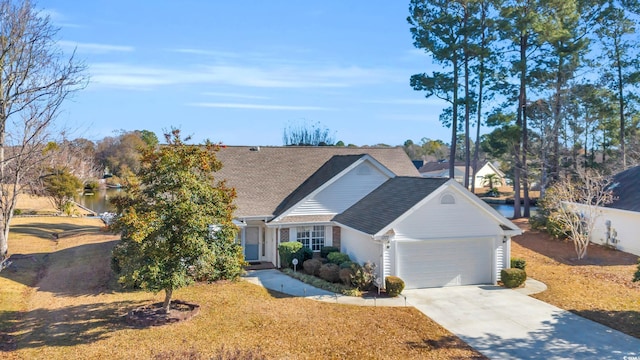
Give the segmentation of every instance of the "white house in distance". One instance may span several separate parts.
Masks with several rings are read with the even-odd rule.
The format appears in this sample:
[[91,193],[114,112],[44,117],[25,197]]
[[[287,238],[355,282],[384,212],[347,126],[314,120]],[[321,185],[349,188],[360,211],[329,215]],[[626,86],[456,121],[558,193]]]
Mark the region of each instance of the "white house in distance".
[[[419,170],[421,176],[429,178],[449,178],[449,162],[445,161],[439,161],[437,162],[426,162]],[[492,174],[496,175],[500,186],[506,186],[505,174],[490,162],[485,162],[478,170],[474,181],[476,189],[485,187],[484,180],[486,175]],[[456,162],[454,166],[455,179],[460,183],[464,183],[465,162]],[[469,168],[472,175],[473,171],[473,165]]]
[[277,246],[286,241],[298,241],[317,253],[324,246],[335,246],[359,263],[370,261],[377,265],[378,276],[396,275],[404,280],[408,288],[497,283],[501,269],[510,267],[510,237],[521,233],[520,229],[453,180],[422,178],[401,148],[297,147],[255,147],[227,146],[217,153],[224,167],[214,175],[219,179],[224,179],[237,190],[235,220],[241,227],[240,240],[248,262],[267,262],[279,266]]
[[640,256],[640,166],[636,166],[615,175],[609,188],[614,192],[614,201],[606,206],[599,209],[598,216],[595,221],[595,227],[589,239],[595,243],[614,246],[620,250]]

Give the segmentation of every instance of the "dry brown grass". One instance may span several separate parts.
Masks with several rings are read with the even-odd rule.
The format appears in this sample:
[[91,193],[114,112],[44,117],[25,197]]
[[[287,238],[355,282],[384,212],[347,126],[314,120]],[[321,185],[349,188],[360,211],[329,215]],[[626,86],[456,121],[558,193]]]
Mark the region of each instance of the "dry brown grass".
[[[285,296],[242,281],[233,283],[199,284],[177,291],[174,297],[201,304],[200,314],[189,321],[173,325],[140,329],[127,326],[121,316],[134,307],[161,300],[162,295],[114,290],[109,267],[109,252],[114,243],[114,236],[101,233],[99,223],[87,223],[90,219],[55,218],[18,219],[14,228],[19,232],[9,240],[11,252],[32,255],[17,262],[18,271],[3,271],[0,275],[0,295],[7,295],[13,300],[0,302],[0,339],[10,351],[0,352],[4,358],[42,359],[93,358],[135,359],[164,358],[210,358],[221,353],[221,349],[228,353],[256,353],[268,358],[302,359],[329,358],[380,358],[384,359],[413,358],[484,358],[459,339],[413,308],[361,307],[318,302]],[[60,239],[57,243],[47,236],[51,233],[65,228],[78,220],[78,227],[97,226],[93,234]]]
[[[545,233],[533,230],[513,239],[512,256],[526,259],[527,263],[526,271],[529,276],[547,284],[549,290],[533,296],[539,299],[633,336],[640,338],[640,283],[633,283],[632,278],[636,268],[638,256],[613,250],[593,244],[589,245],[587,259],[577,260],[572,242],[552,239]],[[520,220],[519,225],[528,230],[528,225]]]

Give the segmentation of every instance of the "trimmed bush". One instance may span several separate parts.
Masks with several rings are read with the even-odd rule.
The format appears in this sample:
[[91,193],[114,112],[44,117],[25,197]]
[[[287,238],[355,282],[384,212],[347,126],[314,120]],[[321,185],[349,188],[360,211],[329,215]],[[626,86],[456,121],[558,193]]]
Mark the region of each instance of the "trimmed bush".
[[307,247],[303,247],[295,254],[295,258],[297,258],[299,262],[299,264],[303,264],[305,261],[313,258],[313,251]]
[[340,249],[336,247],[332,246],[323,246],[321,249],[321,257],[323,258],[327,258],[328,254],[331,253],[336,252],[340,252]]
[[330,263],[321,266],[319,272],[319,277],[324,280],[330,282],[335,283],[340,281],[340,275],[339,277],[340,268],[338,265]]
[[310,259],[305,261],[304,261],[303,265],[304,271],[308,274],[317,276],[322,265],[321,261],[317,259]]
[[345,285],[350,286],[353,278],[354,276],[354,271],[350,268],[340,268],[339,275],[340,281]]
[[330,263],[334,264],[339,265],[345,262],[351,261],[350,257],[346,254],[337,252],[332,252],[327,255],[327,259]]
[[390,297],[395,297],[400,294],[403,290],[405,286],[405,284],[403,280],[398,277],[394,276],[386,276],[385,281],[386,292]]
[[525,282],[526,278],[526,273],[524,270],[516,268],[512,268],[506,269],[501,270],[501,280],[506,288],[515,288],[521,286]]
[[521,258],[511,258],[510,261],[511,268],[515,268],[520,269],[524,271],[526,270],[526,260],[525,260]]
[[284,268],[293,267],[291,262],[294,257],[302,248],[302,243],[293,241],[295,242],[286,242],[279,245],[278,249],[281,261],[281,266]]

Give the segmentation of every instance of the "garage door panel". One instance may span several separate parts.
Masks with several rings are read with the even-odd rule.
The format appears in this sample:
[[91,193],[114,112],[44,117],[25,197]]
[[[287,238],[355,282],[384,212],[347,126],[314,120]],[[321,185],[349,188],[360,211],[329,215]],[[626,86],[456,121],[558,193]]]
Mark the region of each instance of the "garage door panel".
[[457,240],[435,241],[431,240],[398,242],[398,276],[404,280],[407,288],[415,288],[492,283],[492,247],[489,239],[467,239],[463,240]]

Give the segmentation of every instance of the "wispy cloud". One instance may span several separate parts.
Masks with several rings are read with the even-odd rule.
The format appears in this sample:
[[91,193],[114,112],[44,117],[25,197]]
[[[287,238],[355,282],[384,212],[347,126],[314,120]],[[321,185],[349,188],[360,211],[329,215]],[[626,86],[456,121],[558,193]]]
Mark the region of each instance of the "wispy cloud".
[[442,104],[443,100],[432,98],[424,98],[422,99],[381,99],[365,100],[361,102],[366,103],[375,104],[392,105],[414,105],[421,106],[425,105]]
[[192,106],[200,107],[219,108],[243,109],[260,110],[274,110],[297,111],[325,111],[336,110],[332,108],[313,106],[305,106],[283,105],[258,104],[244,103],[222,103],[202,102],[200,103],[191,103],[187,105]]
[[83,43],[71,41],[66,41],[62,40],[57,43],[62,47],[68,49],[77,49],[78,52],[100,54],[115,52],[131,52],[135,50],[134,47],[130,46],[115,45],[94,43]]
[[206,84],[227,85],[258,88],[327,88],[348,87],[366,84],[384,83],[391,81],[397,81],[397,75],[387,69],[373,68],[364,68],[355,66],[341,67],[323,67],[312,64],[305,66],[291,66],[287,65],[262,67],[255,65],[211,65],[190,67],[184,67],[179,70],[170,68],[141,66],[116,63],[98,63],[91,67],[93,81],[106,86],[133,88],[138,87],[146,89],[153,86],[183,84]]
[[188,54],[200,55],[209,56],[219,57],[232,58],[237,58],[241,56],[241,54],[232,52],[221,51],[190,48],[179,48],[177,49],[168,49],[168,51],[179,53]]
[[251,95],[235,93],[217,92],[204,92],[203,95],[217,97],[233,98],[246,99],[270,99],[267,96]]
[[67,21],[67,17],[61,13],[53,9],[42,9],[38,11],[40,15],[45,17],[48,16],[52,23],[57,26],[61,27],[76,28],[82,28],[83,26],[79,24],[72,23]]

